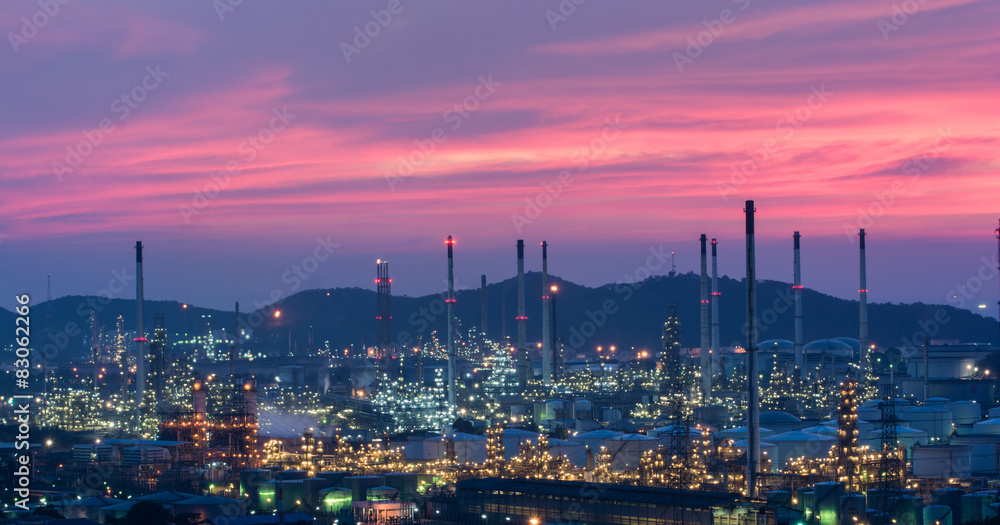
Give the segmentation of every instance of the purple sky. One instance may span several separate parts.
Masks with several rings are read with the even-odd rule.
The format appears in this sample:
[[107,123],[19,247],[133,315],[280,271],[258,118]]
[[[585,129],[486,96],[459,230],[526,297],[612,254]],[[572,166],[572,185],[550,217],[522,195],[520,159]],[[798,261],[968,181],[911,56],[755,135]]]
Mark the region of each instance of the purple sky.
[[283,274],[332,242],[338,244],[302,287],[373,286],[375,258],[389,258],[396,294],[426,294],[443,289],[445,236],[455,235],[458,285],[475,287],[482,272],[493,282],[515,274],[514,240],[527,240],[529,270],[540,269],[539,240],[550,242],[550,272],[588,286],[623,280],[646,263],[650,248],[677,252],[678,272],[698,269],[698,234],[720,238],[720,273],[743,277],[742,200],[758,201],[759,278],[791,280],[791,231],[802,231],[804,286],[849,299],[857,294],[857,247],[845,231],[868,228],[871,302],[948,302],[995,316],[998,293],[995,238],[1000,180],[996,86],[1000,76],[999,3],[992,1],[930,0],[903,17],[891,1],[835,0],[805,4],[790,1],[722,0],[674,5],[650,0],[620,4],[588,2],[559,14],[572,1],[423,2],[403,1],[246,3],[219,14],[211,2],[70,2],[48,15],[33,1],[3,2],[0,101],[0,261],[5,275],[0,292],[45,295],[45,276],[52,273],[54,295],[97,293],[106,287],[113,271],[132,266],[134,241],[146,243],[146,296],[218,307],[267,301],[273,290],[295,291]]

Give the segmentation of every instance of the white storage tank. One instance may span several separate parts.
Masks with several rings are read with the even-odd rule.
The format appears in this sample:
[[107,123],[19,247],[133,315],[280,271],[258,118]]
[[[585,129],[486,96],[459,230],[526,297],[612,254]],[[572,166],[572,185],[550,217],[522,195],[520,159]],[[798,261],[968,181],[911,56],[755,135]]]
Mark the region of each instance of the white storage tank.
[[953,428],[952,412],[948,409],[931,406],[916,407],[908,408],[902,411],[900,418],[909,422],[907,426],[914,428],[925,430],[928,435],[928,439],[930,443],[940,442],[944,441],[952,434]]
[[[519,455],[520,447],[521,443],[529,442],[536,445],[540,434],[515,428],[507,428],[503,430],[502,439],[505,459],[509,460]],[[485,446],[485,439],[483,443]]]
[[581,468],[586,467],[586,447],[583,443],[576,441],[570,441],[555,439],[548,439],[549,449],[549,453],[554,457],[564,456],[571,463],[575,466]]
[[803,426],[801,419],[793,415],[786,412],[774,411],[767,411],[759,414],[759,422],[760,426],[770,428],[780,433],[796,430],[800,430]]
[[987,412],[987,416],[991,419],[1000,417],[1000,406],[989,409]]
[[881,411],[877,408],[871,408],[859,407],[857,410],[857,416],[860,421],[876,421],[880,420],[882,416]]
[[[748,436],[748,430],[746,426],[737,427],[723,430],[718,432],[718,436],[735,440],[746,439]],[[764,438],[776,433],[772,429],[760,427],[759,432],[760,438]]]
[[574,401],[574,409],[577,419],[594,419],[592,404],[589,400],[582,399]]
[[[897,437],[897,443],[907,449],[911,448],[915,445],[927,445],[927,431],[896,425],[895,430]],[[872,450],[877,450],[881,448],[881,442],[883,429],[875,429],[870,432],[868,440],[869,445]]]
[[973,475],[995,475],[1000,473],[1000,435],[980,436],[961,436],[953,438],[950,443],[954,445],[966,445],[972,447],[971,456]]
[[981,420],[981,405],[975,401],[961,400],[949,404],[953,414],[953,421],[956,425],[963,424],[972,424]]
[[986,420],[978,422],[973,425],[973,433],[977,435],[1000,435],[1000,418],[991,418]]
[[625,434],[607,440],[605,445],[612,458],[610,467],[614,470],[636,469],[639,463],[639,459],[643,453],[659,448],[660,444],[659,440],[640,434]]
[[952,510],[950,507],[943,505],[928,505],[923,508],[923,519],[925,525],[952,525]]
[[829,455],[830,448],[836,444],[837,439],[831,436],[801,431],[792,431],[767,437],[768,441],[777,445],[776,456],[772,458],[778,469],[783,468],[789,460],[799,457],[821,458]]
[[617,409],[605,408],[602,411],[602,420],[611,423],[617,422],[621,420],[621,411]]
[[938,407],[947,408],[951,404],[951,400],[947,398],[941,397],[934,397],[923,400],[922,406],[934,406]]
[[971,476],[971,446],[947,445],[932,445],[918,446],[912,448],[912,467],[913,475],[919,477],[932,477],[959,478]]

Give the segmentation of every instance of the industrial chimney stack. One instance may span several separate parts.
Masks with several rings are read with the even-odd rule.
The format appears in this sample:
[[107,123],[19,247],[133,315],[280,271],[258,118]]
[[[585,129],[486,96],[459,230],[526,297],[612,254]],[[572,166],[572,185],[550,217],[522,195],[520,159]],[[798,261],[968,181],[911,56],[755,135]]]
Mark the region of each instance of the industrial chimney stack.
[[865,242],[866,234],[864,229],[860,229],[859,235],[860,241],[860,247],[859,312],[860,324],[859,336],[860,348],[861,372],[863,379],[859,382],[864,385],[871,370],[870,353],[868,338],[867,290],[866,265],[866,249]]
[[550,320],[549,302],[550,292],[548,283],[547,260],[547,241],[541,241],[542,255],[542,346],[542,374],[544,386],[551,386],[552,382],[553,370],[552,348],[550,340],[550,328],[549,324]]
[[136,344],[136,417],[136,427],[137,433],[141,430],[140,407],[144,398],[146,374],[146,357],[145,346],[146,340],[144,325],[144,306],[142,241],[137,241],[135,245],[136,255],[136,290],[137,324],[135,340]]
[[487,313],[487,284],[486,275],[482,273],[481,278],[481,331],[484,338],[488,337],[487,326],[487,322],[488,318]]
[[449,406],[454,409],[457,408],[456,403],[456,377],[457,373],[456,366],[456,359],[454,341],[454,305],[455,301],[454,294],[453,255],[453,247],[455,243],[454,239],[449,235],[446,240],[448,264],[448,289],[446,301],[447,311],[447,345],[448,367],[448,398]]
[[801,295],[802,291],[801,276],[800,253],[800,232],[795,231],[793,235],[793,248],[794,252],[793,270],[794,274],[793,278],[794,300],[794,345],[795,365],[800,379],[804,379],[805,375],[805,369],[803,345],[802,308],[802,299]]
[[518,289],[518,313],[517,320],[518,340],[516,366],[518,381],[521,387],[527,386],[529,362],[526,338],[525,288],[524,273],[524,240],[518,240],[516,245],[517,249],[517,267],[518,277],[517,281]]
[[747,496],[754,499],[757,494],[757,479],[760,459],[759,388],[758,380],[757,323],[757,308],[755,262],[754,217],[754,201],[747,199],[745,208],[746,222],[746,274],[747,296],[746,320],[747,326],[747,345],[746,349],[748,388],[748,412],[747,423],[748,427],[747,456]]
[[721,294],[718,289],[717,241],[716,239],[712,239],[712,281],[711,304],[711,327],[712,331],[711,336],[710,372],[714,371],[715,364],[719,358],[720,331],[719,299]]
[[700,355],[703,403],[708,404],[711,399],[711,377],[710,336],[709,301],[707,259],[707,237],[704,233],[700,235],[701,263],[701,300],[700,304],[701,324],[701,340]]

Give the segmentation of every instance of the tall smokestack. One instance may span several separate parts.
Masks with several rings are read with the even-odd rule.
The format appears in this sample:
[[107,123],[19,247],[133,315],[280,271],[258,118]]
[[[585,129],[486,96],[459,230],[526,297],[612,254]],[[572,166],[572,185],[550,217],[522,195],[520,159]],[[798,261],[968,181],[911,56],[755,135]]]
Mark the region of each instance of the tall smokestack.
[[793,235],[793,270],[794,274],[793,278],[794,300],[794,345],[795,365],[800,379],[804,379],[805,375],[805,369],[803,345],[802,310],[802,300],[801,295],[802,291],[801,276],[800,253],[800,232],[795,231]]
[[481,331],[484,337],[487,337],[487,318],[488,320],[487,311],[487,283],[486,276],[484,273],[481,277]]
[[455,243],[454,239],[449,235],[446,241],[448,262],[448,289],[446,301],[447,309],[447,345],[448,367],[448,399],[450,407],[456,408],[456,359],[454,343],[454,314],[453,307],[455,302],[454,293],[453,258],[453,247]]
[[923,342],[923,359],[924,369],[923,388],[924,400],[926,400],[930,397],[929,394],[929,339],[926,335]]
[[146,339],[144,325],[144,304],[143,281],[143,261],[142,252],[143,246],[141,241],[137,241],[135,245],[136,255],[136,301],[137,307],[136,350],[136,425],[137,433],[141,428],[141,421],[139,420],[140,408],[144,398],[146,372],[145,367],[146,354],[145,349]]
[[526,332],[525,293],[524,270],[524,240],[518,240],[516,245],[517,249],[518,293],[518,311],[517,322],[518,338],[517,371],[519,384],[523,387],[527,385],[528,373],[527,367],[528,365],[527,355]]
[[712,238],[712,281],[711,304],[711,327],[712,331],[711,336],[711,351],[709,363],[710,371],[714,370],[716,360],[719,359],[720,331],[719,299],[721,294],[718,289],[717,243],[716,239]]
[[870,356],[868,338],[867,290],[866,267],[866,251],[865,240],[866,234],[864,229],[860,229],[859,235],[860,241],[860,249],[859,253],[860,257],[859,302],[859,308],[860,328],[859,332],[860,352],[860,359],[862,368],[861,372],[863,379],[860,384],[864,385],[870,371]]
[[547,241],[541,241],[542,255],[542,359],[542,374],[544,386],[551,386],[553,373],[552,349],[550,339],[550,327],[549,322],[550,318],[549,303],[550,292],[548,283],[547,260]]
[[239,309],[239,303],[235,301],[235,325],[234,338],[230,353],[230,378],[234,377],[235,360],[237,355],[239,354],[240,342],[240,332]]
[[757,351],[757,308],[755,262],[754,217],[754,201],[747,199],[745,208],[746,222],[746,272],[747,294],[746,322],[747,328],[747,345],[746,349],[748,388],[748,409],[747,476],[747,497],[754,498],[757,494],[757,481],[760,453],[759,395]]
[[710,343],[710,330],[709,307],[707,248],[707,238],[706,234],[700,234],[701,263],[701,302],[700,306],[701,322],[701,341],[700,354],[703,402],[707,404],[711,399],[711,360],[709,347]]

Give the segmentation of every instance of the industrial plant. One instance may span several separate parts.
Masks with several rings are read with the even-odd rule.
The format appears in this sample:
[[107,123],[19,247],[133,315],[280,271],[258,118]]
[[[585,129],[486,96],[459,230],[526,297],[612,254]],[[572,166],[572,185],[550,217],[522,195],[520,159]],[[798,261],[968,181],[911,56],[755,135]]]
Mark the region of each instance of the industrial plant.
[[[488,294],[487,276],[464,263],[460,240],[447,235],[440,263],[445,290],[407,319],[409,331],[393,318],[411,298],[393,295],[389,260],[375,257],[374,288],[374,308],[366,311],[376,330],[354,346],[340,347],[315,337],[314,327],[279,302],[222,318],[180,304],[181,320],[172,319],[144,297],[143,242],[135,242],[134,326],[127,328],[125,313],[85,302],[71,314],[81,317],[79,354],[53,363],[42,348],[34,348],[32,435],[46,438],[31,443],[32,485],[25,507],[4,504],[8,524],[39,524],[39,513],[120,524],[134,507],[151,501],[192,523],[234,524],[303,523],[648,524],[765,525],[963,525],[997,518],[1000,513],[1000,410],[991,358],[1000,348],[992,341],[941,341],[928,329],[904,346],[869,335],[886,317],[869,318],[867,262],[868,231],[857,229],[857,325],[808,342],[801,255],[808,247],[808,235],[789,231],[790,285],[779,299],[759,301],[754,200],[744,207],[745,247],[728,247],[707,233],[698,235],[698,296],[686,302],[654,296],[642,305],[659,313],[660,347],[648,348],[590,338],[621,303],[574,304],[573,284],[550,273],[548,240],[513,239],[508,246],[516,306]],[[745,259],[742,296],[722,295],[719,256]],[[334,330],[349,324],[329,290],[308,290]],[[15,501],[17,460],[13,444],[5,444],[4,502]],[[456,269],[480,275],[480,289],[456,290]],[[13,368],[5,369],[5,402],[16,404]],[[500,327],[488,325],[488,304],[501,303]],[[540,281],[526,275],[526,259],[540,262]],[[788,334],[774,320],[787,310],[793,319]],[[721,334],[736,328],[743,339],[726,345]],[[681,344],[684,333],[698,333],[698,347]],[[647,279],[681,279],[672,270]],[[17,427],[20,420],[8,412],[5,425]],[[745,312],[745,318],[722,317],[728,310]],[[642,281],[628,285],[630,294],[644,286]],[[680,322],[698,316],[697,328]],[[282,322],[287,332],[266,331]]]

